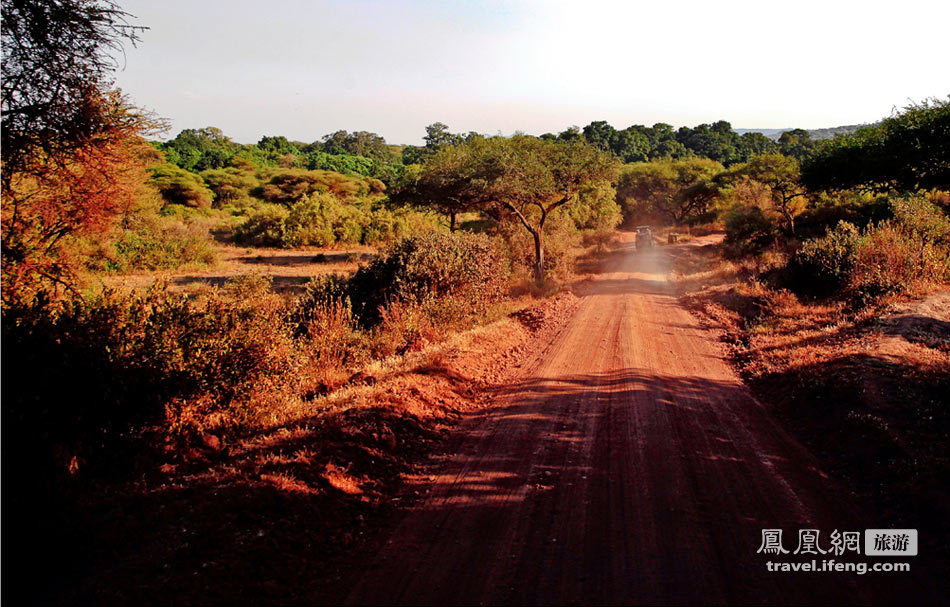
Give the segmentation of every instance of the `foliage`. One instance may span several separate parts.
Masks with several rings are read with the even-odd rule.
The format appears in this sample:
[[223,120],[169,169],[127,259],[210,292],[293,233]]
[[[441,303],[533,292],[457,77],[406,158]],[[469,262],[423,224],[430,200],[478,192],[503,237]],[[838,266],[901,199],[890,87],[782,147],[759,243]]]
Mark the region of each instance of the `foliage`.
[[448,217],[451,232],[456,230],[458,215],[475,209],[480,202],[478,191],[470,186],[470,182],[475,176],[476,163],[472,159],[471,148],[460,146],[448,146],[434,155],[422,166],[409,167],[390,197],[393,202],[412,204],[416,206],[430,209]]
[[375,180],[343,175],[332,171],[316,170],[289,169],[276,172],[266,183],[250,192],[255,196],[267,202],[289,206],[315,193],[330,193],[341,199],[348,199],[381,192],[382,184]]
[[111,230],[117,218],[125,211],[139,204],[140,200],[151,195],[147,187],[148,178],[142,167],[143,146],[140,141],[128,136],[115,139],[105,138],[92,145],[72,150],[70,161],[30,173],[14,173],[5,182],[2,200],[3,302],[7,304],[19,299],[31,299],[35,291],[59,286],[72,290],[76,275],[76,263],[72,245],[79,239]]
[[885,192],[892,190],[907,191],[935,188],[947,189],[950,184],[950,101],[934,99],[910,106],[875,125],[860,129],[852,134],[837,137],[822,144],[803,166],[803,182],[809,189],[818,190],[856,188]]
[[236,242],[249,245],[282,247],[313,246],[327,247],[342,244],[360,244],[375,245],[388,243],[405,236],[437,230],[439,226],[432,216],[403,207],[391,208],[381,205],[365,202],[358,204],[343,201],[327,193],[316,193],[307,196],[287,207],[280,205],[264,204],[251,211],[244,222],[235,228],[233,237]]
[[950,280],[950,221],[923,197],[894,198],[890,202],[894,218],[870,225],[862,232],[852,225],[842,221],[823,237],[806,241],[787,264],[787,278],[791,286],[800,292],[821,295],[837,293],[860,303],[890,294],[913,293]]
[[152,183],[157,189],[165,201],[169,204],[179,204],[195,208],[206,208],[211,206],[214,194],[206,185],[200,176],[169,163],[165,163],[150,169]]
[[[104,458],[103,450],[126,443],[146,425],[165,423],[186,432],[177,413],[188,403],[202,407],[205,416],[228,408],[229,414],[218,423],[239,425],[251,423],[257,411],[235,405],[249,400],[265,377],[288,372],[295,364],[288,323],[279,301],[265,292],[244,300],[213,295],[202,304],[190,303],[186,297],[155,288],[143,294],[122,295],[108,292],[87,300],[74,299],[54,304],[41,297],[28,304],[6,307],[3,316],[3,344],[16,350],[17,357],[4,357],[3,377],[15,379],[3,387],[6,419],[33,440],[30,450],[47,463],[46,480],[66,476],[71,458],[80,475],[100,467],[123,467],[122,459]],[[57,377],[53,383],[42,378]]]
[[778,154],[764,154],[753,157],[747,162],[734,166],[717,178],[721,183],[733,185],[743,180],[753,181],[763,185],[768,191],[768,204],[762,210],[778,215],[786,235],[795,235],[795,218],[806,209],[805,189],[799,184],[800,170],[796,159]]
[[199,129],[184,129],[174,139],[156,146],[163,151],[168,162],[188,171],[198,172],[208,169],[213,169],[227,167],[240,148],[239,144],[234,143],[219,129],[215,127],[207,127]]
[[232,236],[235,242],[255,246],[267,246],[278,247],[283,246],[286,241],[286,228],[285,223],[289,215],[288,209],[281,205],[268,204],[260,206],[249,213],[244,221],[234,229]]
[[112,2],[100,0],[68,0],[53,3],[39,0],[3,0],[2,7],[3,80],[0,89],[2,93],[2,126],[0,137],[3,153],[4,190],[14,174],[35,172],[46,167],[72,164],[75,154],[95,141],[110,140],[140,131],[148,120],[108,90],[109,75],[117,66],[115,55],[122,52],[124,42],[136,43],[143,28],[129,25],[129,15]]
[[854,267],[856,250],[860,239],[860,234],[857,228],[852,224],[842,221],[833,229],[828,230],[824,237],[807,240],[790,261],[787,267],[790,281],[801,292],[806,290],[814,294],[827,295],[842,291],[848,284]]
[[778,232],[774,223],[766,216],[761,207],[753,205],[747,206],[739,205],[727,211],[724,221],[726,235],[724,243],[727,252],[730,256],[737,257],[759,253],[774,242]]
[[696,187],[722,171],[722,165],[709,159],[689,158],[682,160],[662,159],[649,162],[631,164],[624,167],[620,176],[617,189],[617,198],[627,221],[654,216],[680,224],[702,216],[708,211],[712,202],[711,191]]
[[118,91],[110,89],[108,77],[125,40],[134,43],[141,28],[129,26],[126,13],[109,1],[71,0],[56,3],[4,0],[2,7],[3,64],[1,142],[3,153],[0,188],[2,203],[2,296],[4,304],[30,299],[38,290],[74,287],[76,266],[70,245],[77,239],[109,230],[118,215],[148,193],[143,184],[147,181],[141,167],[152,160],[138,137],[161,125],[155,119],[131,106]]
[[210,169],[202,171],[200,175],[207,187],[213,192],[215,206],[219,207],[227,205],[236,205],[249,202],[249,191],[259,186],[259,181],[253,173],[240,168],[231,166],[219,169]]
[[807,131],[803,129],[794,129],[792,130],[783,132],[778,139],[778,152],[782,154],[796,159],[801,162],[812,154],[819,142],[811,138],[811,134]]
[[391,163],[394,158],[383,137],[375,133],[364,131],[356,131],[349,134],[345,129],[323,136],[322,151],[332,155],[350,155],[364,157],[379,163]]
[[501,297],[507,282],[508,270],[504,253],[486,235],[442,232],[403,239],[384,255],[357,271],[346,285],[345,295],[350,301],[356,316],[363,324],[372,325],[380,321],[383,307],[395,301],[419,303],[450,297],[462,299],[474,309],[480,309]]
[[217,262],[217,255],[206,222],[196,218],[159,214],[157,205],[145,204],[124,214],[111,231],[79,241],[77,248],[82,252],[83,265],[88,269],[101,272],[126,272],[140,270],[157,270],[172,269],[188,265],[208,266]]
[[423,201],[438,200],[440,190],[447,193],[444,202],[448,210],[456,212],[480,211],[497,220],[509,218],[518,222],[531,234],[534,244],[534,275],[539,281],[544,275],[544,226],[550,214],[561,207],[582,205],[591,198],[590,194],[609,188],[617,172],[617,164],[610,156],[581,141],[562,142],[517,135],[511,138],[490,138],[472,137],[463,144],[441,148],[430,162],[434,163],[432,169],[424,168],[420,178],[425,194]]

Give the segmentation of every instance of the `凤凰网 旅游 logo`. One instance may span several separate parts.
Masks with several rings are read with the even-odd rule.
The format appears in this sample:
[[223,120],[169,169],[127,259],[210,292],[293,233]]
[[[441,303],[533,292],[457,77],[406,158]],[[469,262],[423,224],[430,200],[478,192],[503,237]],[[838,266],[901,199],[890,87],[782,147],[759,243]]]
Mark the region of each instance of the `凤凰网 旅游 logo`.
[[[789,539],[789,547],[786,547],[782,528],[761,529],[761,542],[756,553],[777,556],[789,554],[796,555],[828,555],[863,554],[869,556],[914,556],[918,554],[918,535],[916,529],[864,529],[862,542],[862,532],[858,530],[834,530],[824,539],[819,529],[797,529],[797,539]],[[788,549],[794,545],[794,550]]]

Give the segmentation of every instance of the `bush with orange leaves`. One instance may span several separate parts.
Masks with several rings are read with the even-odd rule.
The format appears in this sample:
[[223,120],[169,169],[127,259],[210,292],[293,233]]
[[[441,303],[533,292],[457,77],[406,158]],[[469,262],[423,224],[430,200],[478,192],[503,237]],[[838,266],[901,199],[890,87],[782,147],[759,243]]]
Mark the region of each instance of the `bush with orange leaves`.
[[117,91],[98,97],[101,112],[110,116],[109,126],[90,136],[84,144],[55,155],[37,151],[15,172],[7,165],[3,166],[2,194],[2,285],[4,305],[28,301],[40,290],[73,290],[78,262],[70,246],[74,238],[107,232],[118,217],[134,208],[144,198],[150,196],[146,166],[155,159],[155,152],[139,135],[157,125],[150,117],[130,107]]
[[950,219],[923,195],[892,198],[888,203],[892,218],[869,226],[862,231],[850,223],[842,221],[822,237],[806,241],[791,258],[785,269],[785,281],[794,291],[815,295],[837,294],[860,305],[891,296],[920,294],[950,280]]

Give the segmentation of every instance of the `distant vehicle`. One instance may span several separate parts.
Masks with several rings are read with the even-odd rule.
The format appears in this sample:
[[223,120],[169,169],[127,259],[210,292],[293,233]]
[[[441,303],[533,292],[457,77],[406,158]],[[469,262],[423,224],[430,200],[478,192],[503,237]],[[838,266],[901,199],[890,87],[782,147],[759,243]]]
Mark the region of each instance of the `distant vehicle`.
[[636,237],[635,246],[638,251],[645,248],[653,248],[654,246],[653,234],[650,226],[637,226],[636,231]]

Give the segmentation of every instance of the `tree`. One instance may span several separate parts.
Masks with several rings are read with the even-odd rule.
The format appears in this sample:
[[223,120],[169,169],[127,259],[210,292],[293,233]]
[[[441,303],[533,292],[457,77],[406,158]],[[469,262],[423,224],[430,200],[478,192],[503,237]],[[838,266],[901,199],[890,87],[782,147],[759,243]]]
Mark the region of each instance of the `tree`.
[[618,131],[613,140],[611,150],[625,163],[644,161],[648,159],[650,152],[650,143],[648,138],[637,126],[632,126],[622,131]]
[[264,136],[258,141],[257,145],[262,151],[272,153],[279,155],[292,154],[297,154],[302,151],[284,136]]
[[794,129],[792,130],[783,132],[780,136],[778,142],[778,151],[784,155],[793,157],[801,161],[807,157],[815,148],[818,142],[811,139],[811,135],[807,130],[801,129]]
[[853,134],[838,136],[822,144],[804,163],[802,169],[802,181],[810,190],[836,190],[859,188],[868,191],[914,191],[922,189],[950,189],[950,100],[933,99],[906,107],[902,112],[883,120],[879,124],[860,129]]
[[[214,127],[205,127],[200,129],[186,129],[182,131],[173,139],[159,146],[161,150],[165,152],[167,160],[185,170],[199,172],[207,169],[222,168],[228,166],[232,160],[241,150],[241,146],[235,143],[218,128]],[[256,146],[248,146],[255,148],[262,160],[266,160],[266,154]]]
[[739,146],[741,155],[747,158],[761,154],[774,153],[779,150],[776,143],[761,133],[757,132],[747,132],[739,137]]
[[795,217],[803,211],[806,205],[805,190],[800,184],[800,171],[798,161],[794,158],[778,154],[763,154],[752,158],[747,162],[736,166],[723,176],[724,181],[734,183],[744,179],[760,183],[767,187],[772,203],[772,209],[782,217],[786,234],[795,235]]
[[366,131],[357,131],[349,133],[343,129],[327,135],[323,137],[322,151],[334,155],[352,155],[361,156],[381,162],[391,162],[394,158],[383,137],[377,134]]
[[739,147],[739,136],[731,129],[731,125],[725,121],[718,121],[712,124],[701,124],[692,129],[683,126],[676,132],[676,138],[683,146],[697,155],[717,161],[726,166],[745,160]]
[[178,204],[195,208],[206,208],[211,206],[214,195],[199,175],[185,170],[169,163],[151,168],[152,182],[158,190],[165,201],[170,204]]
[[617,134],[617,130],[605,121],[594,121],[583,128],[584,139],[591,145],[603,151],[608,151],[612,149],[614,140]]
[[110,1],[90,0],[49,1],[37,0],[4,0],[2,4],[2,39],[4,76],[0,88],[0,114],[2,121],[3,174],[7,177],[54,163],[68,162],[73,152],[116,130],[128,130],[141,116],[116,107],[115,103],[102,103],[109,73],[117,66],[114,54],[122,51],[123,42],[136,43],[143,28],[128,24],[129,15]]
[[706,213],[713,198],[708,187],[700,188],[701,184],[723,170],[722,165],[712,160],[701,158],[690,158],[682,160],[663,159],[628,165],[619,178],[617,197],[628,219],[636,215],[648,215],[657,214],[677,224],[687,223]]
[[413,168],[411,172],[404,176],[403,182],[395,190],[390,197],[391,201],[398,204],[406,203],[429,208],[448,217],[451,231],[455,232],[457,225],[457,216],[462,213],[476,209],[480,202],[478,190],[471,187],[471,181],[476,178],[476,162],[472,155],[473,150],[472,146],[450,146],[443,149],[423,165]]
[[[542,280],[544,275],[544,226],[551,214],[562,207],[579,204],[586,192],[610,186],[617,173],[618,165],[612,157],[581,141],[553,142],[527,136],[517,136],[510,138],[474,139],[460,146],[462,150],[457,160],[465,195],[465,204],[500,215],[507,213],[514,217],[532,236],[534,243],[534,273],[537,280]],[[452,154],[447,147],[439,155]]]
[[111,90],[108,77],[124,41],[134,43],[141,28],[128,25],[130,16],[111,2],[91,0],[3,0],[2,5],[3,78],[0,101],[0,140],[3,150],[0,190],[3,217],[2,232],[3,300],[7,305],[51,284],[71,288],[70,256],[62,246],[70,237],[107,230],[117,216],[143,196],[145,158],[154,158],[154,150],[143,144],[140,136],[162,125],[152,117],[132,107],[119,91]]
[[449,127],[445,124],[440,122],[436,122],[425,127],[426,135],[424,138],[425,147],[431,150],[435,150],[447,145],[458,145],[464,140],[463,136],[449,132]]

